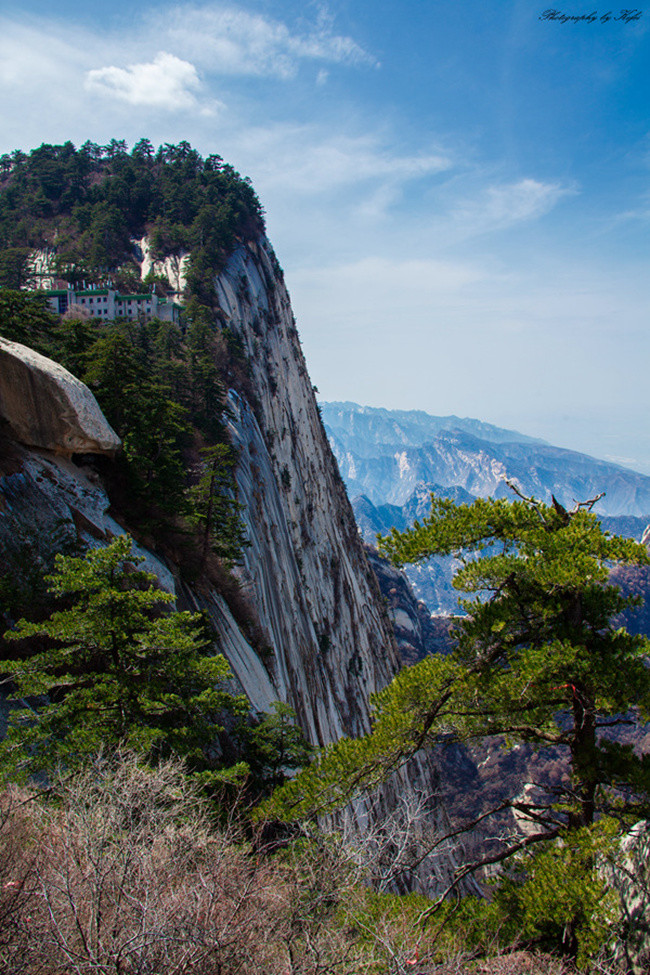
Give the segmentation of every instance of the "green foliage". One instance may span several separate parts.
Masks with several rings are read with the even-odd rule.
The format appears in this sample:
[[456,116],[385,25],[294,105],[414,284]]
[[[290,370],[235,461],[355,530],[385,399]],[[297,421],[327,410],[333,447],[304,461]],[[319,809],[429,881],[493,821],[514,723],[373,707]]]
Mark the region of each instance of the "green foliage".
[[250,786],[255,795],[266,794],[286,780],[288,771],[307,765],[313,751],[295,720],[296,716],[294,710],[287,704],[279,701],[272,704],[273,712],[262,716],[255,725],[248,722],[240,724],[237,734],[246,763],[250,770]]
[[95,393],[107,417],[123,440],[123,461],[130,496],[139,504],[169,513],[182,511],[184,468],[181,452],[190,435],[187,409],[172,396],[169,386],[157,378],[147,366],[148,362],[155,363],[155,355],[149,350],[139,348],[127,326],[116,326],[96,338],[86,356],[89,363],[83,377]]
[[518,875],[505,877],[497,882],[491,913],[498,919],[500,939],[506,944],[519,940],[553,951],[560,946],[567,953],[575,956],[579,967],[586,967],[590,958],[606,945],[619,917],[620,907],[618,894],[608,885],[603,868],[607,860],[614,856],[615,844],[620,838],[619,826],[613,819],[604,818],[596,824],[571,831],[560,840],[546,845],[543,849],[528,853],[517,862]]
[[10,729],[0,748],[0,765],[5,776],[13,778],[55,769],[59,764],[72,768],[103,749],[131,748],[155,758],[173,753],[185,757],[193,770],[211,769],[218,764],[215,741],[224,712],[245,713],[245,701],[223,690],[230,672],[224,656],[213,653],[202,615],[168,611],[174,597],[154,587],[152,575],[137,568],[142,559],[133,555],[129,536],[120,536],[108,547],[89,551],[84,557],[57,556],[54,574],[48,577],[51,594],[66,600],[66,608],[55,610],[45,622],[29,623],[23,619],[6,638],[20,641],[21,657],[0,662],[0,667],[12,683]]
[[407,533],[393,532],[384,542],[384,550],[398,562],[417,560],[431,554],[455,554],[465,561],[453,584],[474,596],[462,604],[469,614],[457,627],[454,657],[465,670],[457,689],[468,706],[459,730],[464,737],[505,734],[513,740],[564,746],[569,750],[574,801],[567,798],[571,825],[591,824],[597,809],[610,809],[616,791],[626,792],[633,783],[636,799],[626,795],[623,806],[647,805],[650,792],[650,763],[641,756],[617,767],[612,760],[612,746],[601,742],[601,727],[647,720],[650,713],[650,672],[645,664],[649,645],[645,637],[631,635],[617,625],[617,617],[625,608],[639,604],[638,597],[626,597],[607,580],[613,565],[648,564],[648,555],[641,544],[604,533],[595,515],[583,505],[568,513],[560,505],[546,506],[534,501],[480,500],[469,506],[436,499],[430,517]]
[[229,445],[218,444],[201,450],[202,463],[198,470],[198,481],[186,491],[189,521],[197,530],[202,540],[202,559],[205,563],[209,549],[213,551],[227,564],[231,566],[239,560],[243,547],[249,544],[241,517],[242,506],[235,498],[236,485],[233,474],[237,456]]
[[191,392],[191,408],[197,424],[208,436],[219,438],[220,430],[219,425],[224,403],[226,390],[218,365],[219,357],[215,332],[211,313],[194,301],[188,307],[191,320],[186,339],[189,380]]
[[155,152],[148,140],[140,140],[129,155],[125,141],[113,140],[105,147],[87,143],[77,150],[71,142],[57,146],[44,144],[27,155],[18,151],[0,157],[0,285],[19,288],[28,281],[27,257],[30,249],[56,247],[59,276],[74,282],[96,282],[135,270],[132,240],[150,234],[156,258],[191,251],[187,299],[195,296],[208,308],[214,305],[213,277],[238,238],[253,238],[263,227],[262,210],[250,183],[215,155],[204,159],[186,143],[162,146]]
[[[81,147],[44,145],[27,155],[18,151],[0,158],[0,331],[8,338],[20,341],[64,365],[93,390],[105,415],[123,441],[124,448],[107,474],[112,499],[133,524],[184,530],[179,522],[188,512],[187,487],[192,478],[189,459],[196,441],[220,445],[228,440],[223,421],[227,382],[236,386],[245,376],[240,352],[215,323],[214,277],[238,239],[253,239],[263,228],[262,210],[250,184],[217,156],[204,159],[186,142],[154,148],[143,138],[129,153],[125,142],[115,139],[103,147],[88,142]],[[148,233],[156,258],[190,252],[186,328],[166,322],[59,321],[45,306],[44,299],[8,288],[28,285],[28,256],[34,248],[45,248],[55,255],[56,273],[73,283],[109,281],[120,287],[136,287],[140,270],[132,241]],[[233,487],[232,464],[224,461],[211,495],[223,508],[208,516],[209,525],[201,524],[202,539],[228,562],[237,560],[244,542],[236,501],[228,494]],[[196,522],[198,500],[190,496],[190,511]]]
[[[426,558],[433,554],[453,554],[464,563],[454,583],[471,596],[462,603],[469,614],[456,624],[454,651],[445,658],[430,657],[400,672],[389,687],[373,698],[373,726],[370,734],[358,740],[345,739],[329,747],[303,772],[280,788],[261,810],[262,815],[296,818],[341,806],[362,790],[372,788],[423,746],[444,742],[491,738],[500,744],[532,743],[539,752],[559,748],[566,760],[571,781],[536,802],[512,796],[509,805],[532,819],[533,834],[506,843],[496,858],[503,860],[541,840],[548,847],[533,858],[519,861],[520,874],[501,890],[506,915],[518,911],[525,934],[567,949],[557,932],[570,929],[570,952],[589,952],[609,918],[610,902],[603,898],[603,885],[594,871],[594,858],[609,834],[603,815],[613,815],[625,825],[650,814],[650,758],[606,738],[608,729],[645,722],[650,716],[649,640],[628,634],[615,620],[624,608],[638,604],[636,597],[625,598],[608,580],[612,566],[649,563],[643,545],[604,533],[588,502],[567,513],[556,501],[551,507],[534,501],[479,500],[468,506],[434,498],[431,516],[405,533],[393,531],[381,546],[398,563]],[[466,872],[482,864],[464,866]]]
[[[52,526],[46,533],[18,525],[13,526],[10,539],[3,539],[3,561],[0,570],[0,634],[12,626],[16,618],[24,617],[31,621],[41,619],[51,610],[53,600],[47,589],[45,574],[52,570],[57,552],[69,555],[79,554],[79,545],[76,530],[62,518]],[[0,642],[0,653],[7,652],[7,647]]]
[[19,289],[28,281],[30,249],[25,247],[8,247],[0,252],[0,288]]
[[47,306],[43,298],[0,286],[0,327],[3,337],[24,344],[41,351],[47,346],[48,337],[56,327],[57,319]]

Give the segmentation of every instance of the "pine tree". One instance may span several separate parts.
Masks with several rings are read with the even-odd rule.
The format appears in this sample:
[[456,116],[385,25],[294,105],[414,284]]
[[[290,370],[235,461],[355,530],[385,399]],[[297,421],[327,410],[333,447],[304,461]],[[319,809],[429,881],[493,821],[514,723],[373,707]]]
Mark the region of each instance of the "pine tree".
[[431,516],[404,533],[393,531],[380,545],[397,564],[415,562],[437,554],[452,554],[463,562],[453,584],[468,595],[460,602],[467,614],[455,627],[455,650],[446,657],[433,656],[401,671],[390,686],[375,696],[373,731],[363,739],[341,741],[322,754],[319,760],[280,790],[267,808],[275,814],[294,816],[342,805],[360,790],[375,785],[420,748],[446,740],[467,741],[489,738],[505,746],[527,742],[539,750],[559,749],[566,759],[571,781],[542,807],[517,805],[535,817],[540,839],[551,839],[564,831],[590,826],[601,812],[636,818],[650,814],[650,756],[637,755],[631,746],[604,737],[612,729],[637,727],[650,718],[650,670],[647,665],[650,640],[629,634],[617,621],[623,610],[640,602],[639,597],[626,597],[607,580],[614,565],[646,564],[650,561],[643,545],[604,532],[588,501],[567,512],[558,502],[548,505],[521,496],[516,502],[481,498],[468,506],[433,497]]
[[185,493],[189,506],[188,519],[199,532],[201,539],[201,557],[204,564],[210,549],[232,567],[241,557],[243,547],[249,544],[241,515],[244,506],[236,500],[236,486],[233,472],[236,462],[236,455],[232,447],[224,443],[201,449],[202,463],[198,470],[198,481]]
[[97,752],[124,747],[139,751],[154,759],[171,754],[184,756],[192,770],[208,770],[219,765],[217,738],[225,712],[241,715],[248,711],[245,700],[226,691],[230,670],[224,656],[214,653],[202,615],[169,610],[174,597],[154,586],[154,576],[136,567],[144,560],[133,553],[130,537],[121,535],[107,547],[90,550],[82,557],[56,556],[55,570],[48,578],[50,592],[65,602],[42,623],[21,622],[4,638],[21,642],[22,658],[0,661],[0,668],[10,686],[10,728],[0,748],[0,768],[6,777],[17,778],[40,772],[52,772],[59,764],[72,769]]

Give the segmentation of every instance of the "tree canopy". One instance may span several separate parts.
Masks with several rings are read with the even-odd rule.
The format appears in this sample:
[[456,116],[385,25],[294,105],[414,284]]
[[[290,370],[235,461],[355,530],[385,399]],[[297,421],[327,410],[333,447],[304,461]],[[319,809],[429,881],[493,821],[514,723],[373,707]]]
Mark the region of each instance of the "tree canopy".
[[288,816],[343,804],[357,791],[378,782],[420,748],[447,740],[468,741],[490,737],[562,750],[570,771],[570,783],[547,797],[539,809],[522,801],[518,805],[538,823],[540,838],[550,838],[564,829],[590,825],[599,812],[636,817],[650,813],[650,759],[608,736],[613,729],[636,725],[650,718],[650,671],[646,662],[650,645],[646,637],[629,635],[616,621],[623,609],[640,601],[635,596],[625,597],[608,580],[612,565],[646,564],[649,556],[640,544],[605,533],[587,503],[570,511],[521,497],[516,501],[480,499],[469,506],[434,498],[430,517],[406,532],[394,531],[381,542],[383,550],[400,565],[438,554],[453,554],[463,562],[454,585],[469,595],[461,601],[468,615],[456,622],[454,651],[447,657],[430,657],[400,672],[390,686],[373,698],[374,728],[366,739],[344,740],[325,751],[321,759],[281,790],[269,808]]
[[191,251],[186,300],[195,297],[210,307],[214,300],[213,275],[232,249],[236,239],[250,239],[263,229],[263,212],[250,183],[215,154],[205,159],[186,142],[161,146],[156,151],[148,140],[141,139],[129,153],[125,142],[113,139],[107,147],[88,142],[78,149],[69,141],[62,145],[43,145],[28,154],[18,151],[0,156],[0,285],[16,289],[25,285],[30,279],[29,257],[34,248],[55,250],[58,275],[72,282],[97,282],[134,267],[134,241],[148,234],[156,258]]
[[215,652],[202,615],[169,610],[174,597],[154,586],[154,576],[137,567],[144,560],[134,554],[129,536],[119,536],[107,547],[89,550],[83,557],[57,555],[54,572],[48,577],[50,591],[64,603],[43,622],[20,621],[4,638],[17,641],[21,656],[0,662],[10,688],[11,713],[9,731],[0,746],[0,770],[11,778],[78,765],[104,749],[131,748],[154,758],[174,754],[184,757],[194,771],[210,770],[220,765],[217,737],[224,714],[243,716],[247,711],[247,701],[226,689],[231,672],[224,656]]

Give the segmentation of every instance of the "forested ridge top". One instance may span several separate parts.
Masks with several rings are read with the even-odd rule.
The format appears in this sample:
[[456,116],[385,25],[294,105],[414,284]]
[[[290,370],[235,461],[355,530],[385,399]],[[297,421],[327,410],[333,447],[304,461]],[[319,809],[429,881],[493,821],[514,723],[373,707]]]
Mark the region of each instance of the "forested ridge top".
[[29,283],[31,254],[38,249],[53,250],[56,275],[71,282],[96,283],[110,278],[122,287],[139,283],[133,241],[148,235],[154,259],[190,252],[185,299],[196,298],[202,305],[214,304],[213,277],[238,239],[253,239],[264,230],[263,210],[248,178],[243,177],[217,154],[204,158],[185,141],[154,148],[148,139],[140,139],[129,152],[125,141],[113,139],[106,147],[86,141],[78,150],[71,141],[61,145],[44,144],[27,154],[19,150],[0,156],[0,287],[21,288]]
[[[123,442],[123,450],[111,462],[96,461],[113,505],[130,531],[149,540],[154,525],[157,548],[171,545],[175,559],[185,565],[193,544],[201,567],[215,553],[225,564],[237,558],[244,540],[239,520],[233,471],[237,456],[229,444],[224,421],[227,388],[251,392],[246,358],[240,343],[220,314],[214,281],[239,242],[256,240],[264,229],[262,209],[250,182],[214,154],[205,159],[186,142],[155,148],[143,138],[129,151],[125,142],[115,140],[103,147],[87,141],[79,150],[71,143],[41,146],[28,154],[19,151],[0,157],[0,334],[8,340],[24,344],[61,364],[92,389],[101,408]],[[141,283],[141,255],[137,241],[148,237],[151,256],[158,261],[171,255],[184,256],[184,322],[106,320],[68,313],[61,319],[47,308],[41,295],[33,293],[40,283],[32,268],[35,252],[47,252],[47,275],[77,284],[111,283],[120,289],[142,291],[144,285],[164,292],[172,289],[164,275],[151,274]],[[195,501],[206,488],[210,523],[203,523]],[[21,586],[21,573],[14,573],[13,602],[30,603]],[[226,525],[234,530],[225,548],[215,549],[216,533],[223,539]]]

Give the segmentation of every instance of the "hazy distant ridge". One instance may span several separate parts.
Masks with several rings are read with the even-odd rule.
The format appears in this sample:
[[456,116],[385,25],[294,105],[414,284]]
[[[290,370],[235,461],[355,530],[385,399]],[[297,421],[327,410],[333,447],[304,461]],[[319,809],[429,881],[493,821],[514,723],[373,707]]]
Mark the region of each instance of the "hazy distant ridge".
[[503,429],[471,418],[435,417],[420,411],[396,411],[335,402],[320,404],[323,421],[351,498],[364,494],[375,506],[388,504],[402,506],[408,503],[415,492],[437,485],[443,488],[459,487],[475,496],[509,496],[504,477],[516,480],[524,492],[549,502],[553,493],[565,505],[607,492],[597,509],[601,515],[650,517],[650,477],[587,455],[557,447],[514,431]]

